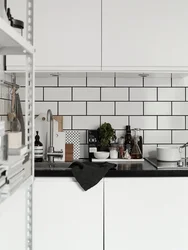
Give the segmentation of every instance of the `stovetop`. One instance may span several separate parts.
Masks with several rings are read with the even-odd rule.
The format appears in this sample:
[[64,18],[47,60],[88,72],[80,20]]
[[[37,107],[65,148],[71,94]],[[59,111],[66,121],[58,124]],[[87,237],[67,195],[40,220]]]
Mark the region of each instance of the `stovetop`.
[[182,158],[181,161],[169,162],[165,162],[159,161],[155,158],[144,158],[157,169],[162,169],[166,170],[169,169],[188,170],[188,158]]

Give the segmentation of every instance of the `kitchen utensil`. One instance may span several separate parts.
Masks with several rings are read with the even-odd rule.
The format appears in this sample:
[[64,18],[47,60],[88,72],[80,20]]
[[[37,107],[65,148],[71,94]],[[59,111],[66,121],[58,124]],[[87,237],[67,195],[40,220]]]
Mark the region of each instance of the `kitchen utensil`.
[[22,135],[22,145],[25,145],[25,124],[24,120],[23,115],[21,104],[20,97],[18,93],[16,93],[15,100],[16,101],[15,106],[16,115],[20,123]]
[[73,160],[73,144],[65,144],[65,162],[72,162]]
[[181,159],[181,149],[184,147],[185,143],[184,145],[180,147],[178,146],[171,146],[157,147],[157,160],[160,161],[171,162],[176,161],[180,161]]
[[99,152],[94,152],[94,157],[98,159],[107,159],[109,157],[110,153],[109,152],[101,151],[97,151]]
[[11,93],[12,97],[11,108],[11,113],[8,114],[9,121],[11,122],[11,131],[16,132],[20,131],[21,130],[21,126],[19,121],[17,117],[16,118],[15,105],[16,89],[14,86],[12,89],[12,95]]

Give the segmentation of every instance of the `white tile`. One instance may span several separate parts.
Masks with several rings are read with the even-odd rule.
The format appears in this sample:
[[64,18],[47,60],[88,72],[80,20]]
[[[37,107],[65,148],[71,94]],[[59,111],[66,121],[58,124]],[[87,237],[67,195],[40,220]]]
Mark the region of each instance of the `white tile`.
[[178,77],[173,77],[172,80],[172,86],[175,87],[186,87],[187,86],[188,88],[188,77],[186,76],[184,77],[180,77],[176,78]]
[[69,86],[67,87],[74,86],[72,87],[81,86],[86,86],[86,74],[84,73],[63,73],[59,78],[59,82],[60,86]]
[[76,116],[74,117],[73,118],[73,129],[97,129],[100,125],[100,117],[98,116]]
[[186,129],[188,129],[188,115],[186,118]]
[[159,88],[158,91],[158,100],[161,101],[185,101],[185,89],[181,88]]
[[[43,88],[35,88],[35,100],[38,101],[42,101],[43,99]],[[25,87],[20,87],[22,88],[19,88],[18,92],[20,96],[20,100],[23,101],[25,101]]]
[[[36,77],[35,80],[35,86],[57,86],[57,77],[47,76],[49,77]],[[25,86],[25,77],[23,76],[19,76],[21,77],[17,77],[16,80],[17,84],[21,86]]]
[[171,143],[171,131],[160,131],[162,130],[149,131],[145,130],[144,133],[144,143],[156,143],[154,144],[163,143]]
[[125,127],[128,123],[128,117],[126,116],[102,116],[101,119],[101,123],[102,123],[106,122],[111,124],[114,130],[115,129],[125,129]]
[[175,143],[186,143],[188,140],[188,132],[187,130],[185,131],[173,131],[172,142]]
[[61,102],[63,103],[59,103],[59,114],[62,115],[86,115],[86,103],[84,102]]
[[87,131],[85,130],[79,130],[80,136],[80,143],[85,144],[87,143]]
[[143,156],[145,157],[156,158],[156,151],[157,145],[143,145]]
[[158,119],[158,129],[185,129],[185,117],[181,116],[159,116]]
[[11,113],[11,101],[7,100],[1,100],[0,98],[0,115],[7,115],[10,111]]
[[112,102],[88,102],[87,107],[87,114],[90,115],[114,115],[114,103]]
[[50,100],[55,101],[70,101],[71,99],[71,88],[61,88],[57,87],[59,88],[45,88],[44,91],[44,100],[46,101]]
[[169,86],[170,88],[171,84],[171,78],[170,76],[168,77],[145,77],[144,82],[144,86],[147,87],[160,87],[162,86],[167,87]]
[[171,115],[171,103],[169,102],[145,102],[144,105],[144,115]]
[[130,100],[133,101],[156,101],[157,99],[156,88],[131,88],[130,91]]
[[150,129],[156,129],[157,127],[156,121],[156,117],[154,116],[131,116],[130,119],[130,124],[132,128]]
[[39,115],[41,113],[47,113],[47,110],[50,109],[51,109],[53,115],[57,115],[57,103],[55,102],[36,102],[35,105],[35,115]]
[[63,116],[63,129],[71,129],[71,116]]
[[128,89],[126,88],[102,88],[101,91],[101,97],[102,101],[124,101],[128,100]]
[[[122,130],[116,130],[116,135],[117,139],[123,136],[124,138],[125,136],[125,128]],[[127,125],[127,124],[126,123],[126,125]]]
[[11,99],[11,89],[8,87],[4,85],[0,85],[0,97],[3,98],[7,99]]
[[143,103],[141,102],[117,102],[116,105],[116,115],[143,115]]
[[87,87],[89,88],[74,88],[73,91],[73,100],[88,101],[95,101],[100,100],[100,88],[91,88]]
[[88,73],[87,78],[87,86],[101,86],[99,87],[106,86],[114,86],[114,74],[112,73]]
[[186,102],[174,102],[173,105],[173,115],[188,115],[188,103]]
[[188,88],[186,88],[186,101],[188,101]]
[[88,153],[88,145],[80,145],[80,158],[89,158]]
[[142,78],[140,77],[128,77],[120,75],[117,74],[116,79],[116,86],[130,86],[128,87],[136,86],[141,87],[143,84]]

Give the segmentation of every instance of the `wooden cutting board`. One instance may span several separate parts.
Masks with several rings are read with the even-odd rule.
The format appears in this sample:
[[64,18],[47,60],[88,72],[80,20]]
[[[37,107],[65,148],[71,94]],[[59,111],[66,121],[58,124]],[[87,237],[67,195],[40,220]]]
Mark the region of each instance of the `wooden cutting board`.
[[53,116],[53,119],[57,121],[58,123],[58,132],[63,132],[63,116]]
[[65,162],[72,162],[73,160],[73,144],[65,144]]

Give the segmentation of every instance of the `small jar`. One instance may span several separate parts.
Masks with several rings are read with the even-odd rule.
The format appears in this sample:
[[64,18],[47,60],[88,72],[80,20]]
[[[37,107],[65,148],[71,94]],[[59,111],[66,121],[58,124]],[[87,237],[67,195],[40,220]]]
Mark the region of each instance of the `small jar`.
[[119,148],[119,158],[122,159],[124,158],[124,152],[125,148],[124,145],[125,141],[124,137],[120,137],[118,140]]
[[110,147],[110,158],[113,159],[117,159],[118,157],[118,151],[117,147],[113,146],[114,147]]

